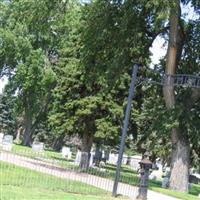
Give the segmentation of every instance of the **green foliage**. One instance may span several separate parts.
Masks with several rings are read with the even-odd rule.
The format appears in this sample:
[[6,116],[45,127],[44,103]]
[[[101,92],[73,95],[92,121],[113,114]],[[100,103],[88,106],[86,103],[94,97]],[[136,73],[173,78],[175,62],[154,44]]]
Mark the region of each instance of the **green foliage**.
[[[61,35],[66,34],[67,30],[64,30],[62,23],[65,18],[64,15],[67,4],[63,1],[31,1],[22,0],[18,1],[15,1],[8,3],[2,0],[1,5],[4,9],[2,13],[0,34],[1,48],[0,55],[1,65],[0,69],[3,76],[5,74],[10,77],[7,89],[11,94],[16,94],[19,102],[18,107],[18,114],[24,116],[24,127],[26,131],[27,126],[31,126],[31,130],[33,131],[41,119],[46,113],[50,99],[51,90],[54,86],[56,80],[56,76],[53,67],[57,62],[52,63],[53,59],[57,58],[57,48],[58,48]],[[29,125],[27,124],[27,120],[29,121]]]
[[17,116],[14,105],[15,105],[16,101],[16,98],[8,95],[6,94],[1,94],[0,97],[0,131],[4,133],[5,134],[9,134],[13,135],[15,133],[17,118]]
[[[2,115],[2,122],[6,128],[11,127],[5,119],[14,119],[15,114],[25,117],[28,112],[33,129],[41,140],[49,141],[67,135],[78,134],[82,136],[84,132],[91,132],[95,137],[95,141],[114,145],[118,143],[123,121],[124,110],[126,106],[132,65],[137,61],[149,67],[151,53],[149,49],[158,35],[164,36],[164,40],[168,40],[166,35],[169,22],[169,9],[175,5],[171,2],[158,0],[114,1],[97,0],[85,5],[77,1],[51,0],[25,0],[11,1],[1,0],[0,5],[0,74],[9,76],[9,83],[6,88],[7,93],[17,96],[14,103],[1,103]],[[126,143],[128,149],[136,150],[143,152],[147,149],[152,151],[153,155],[162,157],[164,160],[168,160],[171,145],[169,134],[172,128],[179,127],[183,136],[189,138],[192,150],[193,161],[197,166],[200,157],[199,146],[199,98],[189,111],[186,106],[191,93],[188,88],[175,88],[177,104],[172,110],[166,110],[161,90],[156,86],[144,86],[137,88],[129,126],[128,135],[134,135],[128,139]],[[182,20],[182,24],[185,35],[182,57],[176,73],[198,74],[199,70],[199,44],[200,36],[199,15],[196,13],[197,19],[189,22]],[[161,75],[149,73],[149,69],[145,67],[138,72],[140,77],[149,77],[155,80],[159,79]],[[183,4],[190,3],[195,7],[195,11],[199,11],[199,0],[187,1]],[[165,59],[157,67],[160,71],[164,71]],[[11,113],[12,117],[8,117],[6,112]]]

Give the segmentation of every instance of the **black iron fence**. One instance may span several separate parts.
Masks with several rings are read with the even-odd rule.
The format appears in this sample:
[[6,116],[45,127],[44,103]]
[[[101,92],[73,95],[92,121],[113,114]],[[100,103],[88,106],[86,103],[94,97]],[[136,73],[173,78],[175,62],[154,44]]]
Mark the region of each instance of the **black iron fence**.
[[[1,184],[14,186],[35,187],[42,184],[43,187],[47,187],[56,190],[60,190],[65,192],[80,193],[88,192],[92,194],[98,189],[100,189],[111,194],[113,187],[114,180],[116,169],[116,164],[114,159],[99,161],[97,166],[95,162],[91,162],[87,169],[83,170],[80,166],[80,163],[77,158],[77,154],[73,153],[70,157],[64,156],[60,153],[52,151],[36,150],[20,146],[13,146],[12,150],[2,149],[1,147],[0,154]],[[123,162],[118,190],[118,194],[130,197],[133,199],[138,195],[138,188],[140,181],[139,173],[136,170],[138,166],[139,159],[127,157]],[[0,191],[2,196],[4,191]],[[91,190],[91,186],[95,188]]]

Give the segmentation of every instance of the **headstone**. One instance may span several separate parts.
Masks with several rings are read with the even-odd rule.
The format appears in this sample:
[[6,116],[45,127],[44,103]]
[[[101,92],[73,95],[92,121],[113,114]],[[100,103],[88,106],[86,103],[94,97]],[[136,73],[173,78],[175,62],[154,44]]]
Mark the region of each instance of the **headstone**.
[[127,163],[128,156],[126,155],[124,155],[122,160],[122,164],[124,165],[128,164]]
[[149,180],[156,180],[157,178],[154,174],[150,174],[149,176]]
[[2,146],[3,150],[7,151],[11,151],[12,150],[13,142],[13,136],[11,135],[6,135],[3,137]]
[[[78,149],[74,163],[76,165],[80,165],[82,154],[83,153],[79,150]],[[95,152],[91,152],[89,156],[90,157],[89,160],[89,167],[93,166]],[[82,152],[86,154],[84,155],[88,157],[88,153],[84,152]]]
[[152,181],[154,176],[154,179],[158,179],[156,178],[161,179],[163,175],[163,167],[161,163],[159,162],[155,163],[154,162],[152,169],[154,170],[151,172],[150,179],[152,178]]
[[71,159],[72,157],[72,153],[69,147],[63,147],[61,152],[62,154],[63,159],[64,158]]
[[[99,166],[99,164],[102,159],[102,153],[99,148],[97,148],[93,156],[93,158],[95,166]],[[92,160],[92,162],[93,162],[93,161]]]
[[130,166],[133,170],[138,171],[136,170],[140,169],[139,161],[140,162],[142,158],[142,156],[131,156],[130,161]]
[[168,188],[169,186],[169,177],[164,177],[162,181],[162,188]]
[[101,161],[99,165],[99,168],[104,168],[106,165],[107,164],[103,161]]
[[90,155],[89,167],[93,166],[94,160],[95,152],[91,152]]
[[75,160],[75,165],[79,165],[81,161],[81,151],[79,150],[78,149]]
[[199,184],[200,182],[200,175],[199,178],[197,174],[192,174],[190,175],[189,176],[189,182],[195,184]]
[[116,165],[117,163],[118,158],[118,154],[114,154],[110,153],[109,156],[109,158],[108,163]]
[[43,152],[44,148],[44,143],[40,142],[33,142],[32,146],[32,150],[36,152]]
[[105,152],[106,151],[102,150],[102,160],[105,160]]
[[2,145],[4,134],[2,133],[0,133],[0,145]]
[[110,160],[109,159],[110,151],[110,149],[106,149],[108,150],[105,150],[104,156],[106,161]]

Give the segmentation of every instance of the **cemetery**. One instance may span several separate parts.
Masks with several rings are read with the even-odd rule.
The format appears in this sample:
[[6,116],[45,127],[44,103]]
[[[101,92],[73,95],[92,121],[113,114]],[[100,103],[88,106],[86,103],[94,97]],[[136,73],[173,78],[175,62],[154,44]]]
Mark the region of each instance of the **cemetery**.
[[[80,174],[84,173],[93,175],[95,177],[90,177],[89,184],[86,188],[91,184],[98,183],[98,177],[103,177],[109,180],[113,180],[115,175],[116,165],[111,162],[113,162],[112,157],[118,156],[111,152],[108,158],[105,163],[102,156],[103,165],[95,166],[94,158],[95,156],[95,149],[91,154],[88,171],[81,171],[79,166],[81,157],[81,153],[79,150],[76,152],[72,152],[70,147],[63,147],[60,152],[47,151],[44,147],[42,155],[40,148],[29,148],[18,145],[13,144],[12,150],[13,154],[18,155],[32,159],[32,164],[35,159],[37,163],[36,171],[40,172],[42,166],[46,166],[50,170],[49,174],[56,174],[56,172],[50,171],[57,168],[59,169],[63,169],[70,172],[69,177],[71,176],[75,181],[78,176],[74,179],[73,174],[74,172]],[[134,186],[138,186],[139,182],[139,175],[137,165],[141,157],[139,156],[131,156],[131,162],[127,165],[124,161],[122,168],[120,182]],[[168,195],[175,196],[175,197],[182,196],[181,194],[171,193],[165,188],[168,188],[168,182],[165,180],[169,180],[162,176],[164,174],[159,168],[152,171],[149,177],[149,187],[154,191],[158,191]],[[185,199],[193,198],[191,197],[195,194],[196,196],[200,187],[193,185],[190,190],[191,194],[186,195]],[[71,181],[66,179],[66,184],[70,186],[72,184]],[[32,184],[27,181],[26,183],[25,178],[23,184]],[[136,189],[133,189],[134,193],[137,193]],[[70,158],[65,154],[66,153],[72,157]],[[42,181],[38,176],[38,181]],[[63,148],[64,151],[65,156],[63,156]],[[27,166],[24,164],[18,166]],[[126,156],[123,160],[127,160]],[[9,158],[8,154],[6,158]],[[46,181],[48,182],[48,178]]]
[[13,142],[13,136],[11,135],[5,135],[2,140],[2,149],[6,151],[11,151],[12,150]]
[[[32,199],[51,200],[60,199],[58,200],[72,199],[77,200],[81,199],[88,200],[100,200],[100,198],[111,200],[109,193],[108,193],[103,190],[91,186],[87,186],[79,182],[70,182],[70,187],[68,187],[69,183],[64,181],[61,179],[43,174],[43,173],[36,172],[11,165],[3,163],[1,163],[1,167],[2,173],[0,174],[2,190],[6,191],[3,193],[1,193],[1,198],[6,199],[29,199],[31,194]],[[24,174],[29,174],[29,178],[33,181],[29,182],[25,182]],[[40,180],[49,180],[43,182]],[[19,185],[23,186],[23,188],[17,186]],[[12,189],[13,193],[9,193]],[[19,195],[23,193],[23,196]],[[30,189],[30,185],[31,187],[33,189]],[[8,196],[6,195],[11,194]],[[66,192],[67,189],[67,194]]]
[[176,0],[170,1],[152,0],[15,0],[0,0],[0,164],[0,200],[115,200],[200,200],[200,0]]

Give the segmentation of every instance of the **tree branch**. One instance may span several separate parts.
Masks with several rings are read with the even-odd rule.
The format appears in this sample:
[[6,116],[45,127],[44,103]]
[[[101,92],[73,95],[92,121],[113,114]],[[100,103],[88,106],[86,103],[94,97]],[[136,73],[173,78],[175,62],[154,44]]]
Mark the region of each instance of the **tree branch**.
[[156,32],[154,32],[146,31],[147,34],[150,38],[151,36],[151,39],[148,45],[147,46],[146,50],[148,51],[149,49],[152,45],[157,36],[161,34],[162,33],[167,32],[165,31],[169,30],[169,26],[167,26],[165,27],[160,30]]

